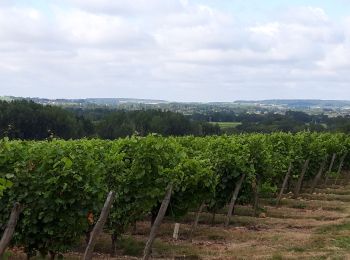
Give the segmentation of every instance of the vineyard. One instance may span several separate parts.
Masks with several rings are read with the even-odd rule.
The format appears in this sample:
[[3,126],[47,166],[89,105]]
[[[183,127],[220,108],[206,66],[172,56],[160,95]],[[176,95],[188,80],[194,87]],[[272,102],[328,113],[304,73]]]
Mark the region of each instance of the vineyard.
[[[350,137],[344,134],[316,133],[302,132],[295,134],[282,133],[264,134],[247,134],[228,136],[196,137],[163,137],[156,135],[141,137],[135,136],[114,141],[102,140],[85,140],[11,141],[4,139],[0,141],[0,236],[4,230],[14,204],[19,203],[23,208],[11,243],[12,247],[21,248],[28,258],[38,255],[50,255],[52,259],[66,252],[74,251],[84,237],[88,240],[104,204],[107,194],[111,191],[115,192],[114,201],[104,228],[104,235],[110,236],[110,255],[116,256],[118,244],[124,234],[138,222],[150,221],[154,227],[162,221],[161,211],[164,210],[165,217],[175,222],[181,222],[189,218],[192,224],[186,238],[190,240],[197,227],[201,211],[210,214],[210,222],[214,225],[218,223],[218,217],[223,228],[228,228],[235,217],[236,208],[249,206],[255,218],[264,211],[260,201],[269,201],[277,208],[282,202],[282,197],[288,194],[297,199],[302,192],[312,195],[319,188],[346,181],[347,177],[342,174],[350,167]],[[155,235],[159,231],[152,227],[151,234]],[[145,245],[152,247],[153,240]]]

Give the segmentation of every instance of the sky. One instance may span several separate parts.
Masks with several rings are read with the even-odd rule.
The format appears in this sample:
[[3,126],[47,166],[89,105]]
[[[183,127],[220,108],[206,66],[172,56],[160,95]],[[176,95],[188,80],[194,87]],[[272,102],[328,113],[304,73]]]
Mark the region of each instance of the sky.
[[196,101],[200,102],[271,99],[350,99],[350,0],[153,0],[0,0],[0,95],[55,98],[84,98],[93,97],[162,99],[172,101]]

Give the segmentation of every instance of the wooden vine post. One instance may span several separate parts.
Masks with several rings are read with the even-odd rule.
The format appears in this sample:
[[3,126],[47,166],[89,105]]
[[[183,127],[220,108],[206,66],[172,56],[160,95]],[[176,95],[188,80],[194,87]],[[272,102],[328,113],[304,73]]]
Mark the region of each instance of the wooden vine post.
[[232,216],[233,209],[235,205],[240,190],[243,182],[245,178],[245,174],[242,174],[241,178],[239,180],[236,185],[230,202],[228,211],[224,226],[227,227],[229,226],[230,220]]
[[349,172],[346,172],[343,180],[342,185],[347,185],[348,184],[350,179],[350,175]]
[[215,224],[215,220],[216,214],[217,209],[215,207],[212,213],[211,224],[212,228]]
[[301,190],[302,184],[304,177],[309,165],[310,159],[306,159],[308,160],[305,160],[302,170],[302,171],[299,178],[296,186],[294,192],[294,198],[297,198],[299,195]]
[[324,184],[326,185],[328,181],[329,177],[330,173],[331,174],[333,167],[336,157],[336,153],[334,153],[332,157],[331,162],[329,166],[329,168],[327,172],[325,177],[325,181]]
[[291,174],[292,168],[292,164],[290,161],[289,167],[284,179],[281,189],[276,201],[276,207],[278,207],[281,199],[283,195],[285,189],[287,185],[289,178]]
[[253,187],[254,193],[253,211],[253,216],[256,217],[257,215],[259,204],[259,196],[261,184],[261,179],[259,175],[257,175],[256,178],[256,182],[255,182]]
[[173,235],[173,238],[176,240],[178,240],[179,235],[180,223],[175,223]]
[[190,235],[189,234],[189,239],[191,239],[196,228],[197,228],[199,221],[200,215],[203,210],[205,206],[205,202],[203,202],[200,206],[197,212],[196,213],[195,219],[191,228]]
[[311,188],[311,193],[314,193],[315,189],[318,184],[319,180],[320,180],[325,168],[328,157],[328,156],[327,154],[321,164],[320,168],[312,183]]
[[93,255],[94,248],[98,238],[101,233],[103,229],[103,227],[107,219],[112,205],[115,197],[115,193],[114,191],[110,191],[108,195],[100,215],[98,220],[91,233],[90,237],[89,242],[86,248],[83,259],[86,260],[91,260]]
[[344,163],[346,157],[348,153],[347,151],[346,151],[341,158],[339,166],[337,171],[337,175],[335,181],[334,185],[335,184],[336,185],[341,173]]
[[22,210],[22,206],[18,203],[16,202],[11,212],[9,220],[6,226],[6,228],[0,241],[0,259],[3,259],[3,256],[13,236],[17,222],[19,218],[19,216]]
[[145,246],[144,251],[143,260],[148,260],[150,256],[152,247],[153,244],[157,233],[159,229],[166,212],[169,204],[172,192],[173,186],[173,184],[170,184],[167,189],[167,192],[162,202],[156,218],[150,232],[149,238]]

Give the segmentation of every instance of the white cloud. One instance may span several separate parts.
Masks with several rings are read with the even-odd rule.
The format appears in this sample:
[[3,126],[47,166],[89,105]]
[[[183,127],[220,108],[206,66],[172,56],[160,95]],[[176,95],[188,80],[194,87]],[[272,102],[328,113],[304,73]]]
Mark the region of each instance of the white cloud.
[[89,46],[98,48],[111,47],[127,48],[137,46],[142,46],[151,41],[151,37],[148,36],[147,33],[143,32],[140,27],[131,23],[122,17],[107,15],[99,15],[78,10],[74,10],[67,12],[61,10],[56,13],[56,20],[58,29],[61,35],[67,42],[75,44],[79,48],[85,46]]
[[28,8],[7,7],[3,8],[0,8],[0,39],[2,44],[7,42],[20,43],[31,42],[51,39],[47,37],[50,29],[47,25],[47,20],[43,17],[39,11],[33,8]]
[[328,23],[330,20],[328,16],[325,11],[322,8],[309,6],[302,6],[304,7],[292,8],[291,8],[283,12],[280,18],[291,23],[295,23],[293,22],[306,24],[312,26],[318,26],[321,24]]
[[[117,15],[130,16],[145,15],[149,15],[153,16],[159,12],[163,13],[167,13],[180,12],[188,5],[187,1],[171,0],[134,0],[130,1],[118,0],[63,0],[66,4],[85,10],[96,13],[104,13]],[[58,0],[61,2],[62,0]]]
[[224,100],[289,97],[322,98],[350,98],[350,93],[346,87],[350,77],[347,72],[350,67],[350,17],[342,22],[331,19],[323,9],[316,7],[303,7],[288,9],[265,20],[251,24],[240,22],[239,15],[182,0],[135,0],[131,1],[93,0],[52,0],[47,10],[10,3],[0,5],[0,95],[9,94],[25,96],[72,97],[103,96],[123,96],[145,98],[160,98],[172,100]]

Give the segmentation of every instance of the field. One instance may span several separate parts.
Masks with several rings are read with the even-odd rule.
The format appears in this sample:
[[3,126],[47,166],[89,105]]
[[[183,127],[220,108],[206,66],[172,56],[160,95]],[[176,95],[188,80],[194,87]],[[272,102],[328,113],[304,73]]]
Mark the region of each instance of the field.
[[[288,193],[282,200],[282,206],[276,208],[267,200],[262,202],[263,211],[258,218],[252,217],[252,209],[248,206],[238,206],[235,211],[235,215],[232,219],[232,225],[226,229],[222,226],[224,215],[218,214],[214,226],[209,225],[212,216],[205,212],[201,214],[200,224],[190,241],[188,237],[194,214],[190,214],[181,220],[179,240],[175,241],[172,237],[174,223],[173,219],[166,219],[163,224],[153,250],[153,259],[350,259],[350,186],[336,186],[332,187],[319,189],[311,195],[303,193],[299,199],[292,199]],[[95,259],[137,259],[141,257],[143,248],[149,232],[149,221],[139,221],[135,229],[129,230],[118,242],[118,258],[109,258],[110,246],[110,238],[106,233],[100,238],[96,247]],[[82,241],[81,248],[77,248],[75,253],[65,254],[65,259],[80,259],[85,245]],[[25,259],[24,255],[17,251],[17,253],[12,253],[10,259]]]
[[241,124],[240,122],[211,122],[211,124],[218,124],[220,128],[224,130],[224,129],[233,128],[234,128]]
[[[269,135],[259,134],[204,137],[162,137],[154,135],[113,140],[91,140],[11,141],[4,139],[0,144],[2,155],[0,166],[8,173],[1,177],[3,185],[0,200],[0,222],[5,223],[14,204],[24,205],[9,254],[10,259],[38,259],[39,255],[50,256],[52,260],[64,255],[67,259],[80,259],[100,214],[107,191],[114,191],[112,207],[102,235],[95,249],[95,257],[103,259],[132,259],[150,255],[156,259],[318,259],[336,255],[345,260],[349,255],[347,247],[350,224],[350,193],[348,156],[350,137],[340,134],[301,133],[295,134],[276,133]],[[198,208],[203,208],[199,216],[199,227],[192,232],[192,227]],[[172,239],[175,222],[180,223],[180,239]],[[275,207],[278,193],[283,194],[279,208]],[[233,216],[228,208],[234,209]]]

